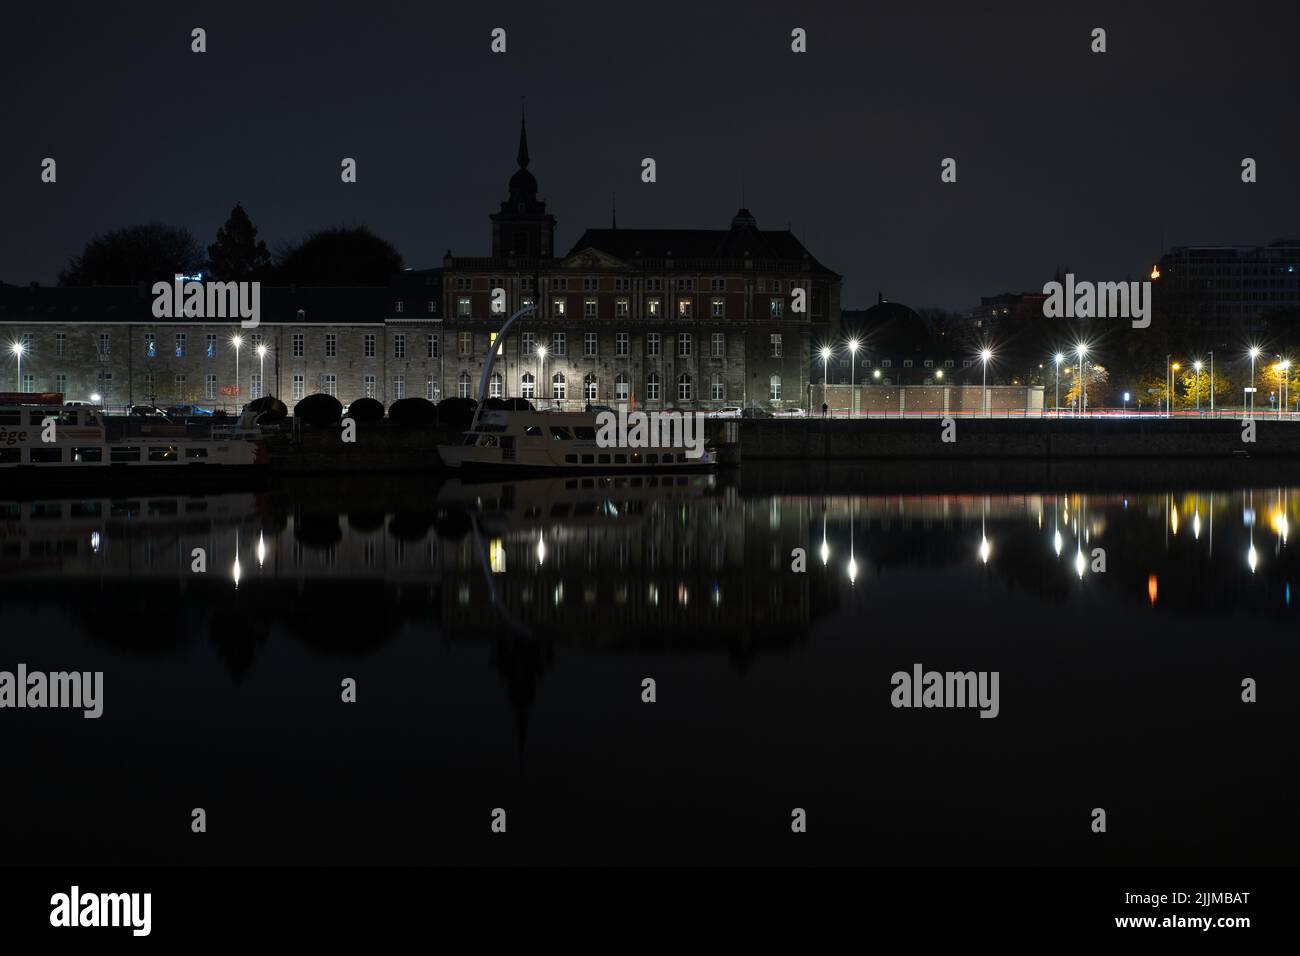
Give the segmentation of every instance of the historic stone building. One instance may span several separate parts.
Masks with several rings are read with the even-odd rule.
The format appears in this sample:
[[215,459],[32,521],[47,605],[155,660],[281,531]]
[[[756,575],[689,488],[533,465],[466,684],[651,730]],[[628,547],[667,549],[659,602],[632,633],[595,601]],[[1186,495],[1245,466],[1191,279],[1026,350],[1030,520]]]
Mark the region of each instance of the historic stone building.
[[[807,406],[811,344],[828,339],[840,316],[840,277],[819,263],[789,231],[760,230],[751,212],[742,208],[722,230],[590,229],[561,257],[554,253],[555,220],[539,197],[522,126],[515,172],[492,223],[490,256],[445,256],[441,269],[407,270],[380,288],[262,287],[260,326],[242,331],[237,320],[154,319],[150,287],[64,288],[0,286],[0,389],[61,391],[70,399],[86,400],[97,394],[106,405],[205,403],[233,408],[245,399],[273,392],[290,405],[312,392],[332,393],[345,403],[366,395],[388,403],[404,397],[476,397],[491,343],[509,315],[529,303],[536,309],[513,326],[497,359],[488,394],[577,408],[589,401],[610,404],[625,400],[639,407]],[[9,343],[24,342],[21,382]],[[494,289],[503,290],[502,312],[493,311]]]

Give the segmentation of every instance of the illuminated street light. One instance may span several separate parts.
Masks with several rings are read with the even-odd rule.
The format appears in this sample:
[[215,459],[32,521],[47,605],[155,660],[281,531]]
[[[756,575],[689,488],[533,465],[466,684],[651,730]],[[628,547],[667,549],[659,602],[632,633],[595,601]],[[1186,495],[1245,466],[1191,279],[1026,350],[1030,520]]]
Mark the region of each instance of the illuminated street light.
[[242,396],[239,367],[240,365],[240,354],[242,349],[243,341],[242,336],[237,334],[232,337],[230,341],[236,352],[236,381],[235,385],[237,400],[238,403],[238,396]]
[[986,347],[979,353],[983,364],[983,395],[986,417],[991,416],[991,411],[989,404],[987,386],[987,371],[988,363],[992,355],[991,349]]
[[1065,357],[1062,353],[1058,352],[1055,356],[1055,408],[1057,417],[1059,417],[1060,406],[1059,403],[1059,384],[1060,370]]
[[1079,343],[1076,347],[1079,360],[1079,386],[1081,390],[1081,395],[1079,408],[1082,415],[1086,415],[1086,378],[1084,374],[1084,358],[1088,350],[1088,346],[1084,343]]
[[857,404],[857,398],[854,381],[856,365],[856,352],[861,344],[856,338],[849,341],[848,345],[851,355],[851,395],[850,418],[855,415]]
[[23,342],[19,341],[12,344],[11,350],[17,359],[17,391],[22,392],[21,364],[23,356],[26,350]]

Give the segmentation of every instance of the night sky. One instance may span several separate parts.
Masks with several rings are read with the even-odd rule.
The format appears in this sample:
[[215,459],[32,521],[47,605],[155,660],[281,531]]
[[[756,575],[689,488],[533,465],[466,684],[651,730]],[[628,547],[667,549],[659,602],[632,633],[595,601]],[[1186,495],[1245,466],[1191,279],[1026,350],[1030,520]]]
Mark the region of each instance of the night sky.
[[[8,6],[0,36],[0,281],[52,283],[66,260],[97,232],[148,220],[187,226],[205,247],[236,201],[242,202],[272,249],[322,226],[364,223],[399,247],[409,267],[439,266],[442,254],[487,255],[490,223],[514,167],[521,94],[527,96],[532,169],[559,225],[556,247],[565,252],[586,227],[607,227],[614,192],[620,228],[725,228],[744,195],[761,228],[791,228],[827,266],[845,275],[844,307],[870,306],[877,294],[918,307],[968,308],[982,295],[1037,288],[1066,263],[1083,279],[1120,279],[1148,269],[1163,243],[1260,243],[1300,233],[1300,117],[1295,3],[1122,3],[985,5],[909,3],[887,11],[861,4],[753,1],[744,3],[362,4],[133,3],[128,7],[27,3]],[[1259,183],[1242,184],[1239,164],[1246,155],[1259,161]],[[40,162],[47,155],[58,160],[58,184],[40,182]],[[340,160],[358,159],[358,184],[340,183]],[[940,160],[958,159],[958,184],[940,183]],[[1106,28],[1109,53],[1090,54],[1090,30]],[[190,53],[190,29],[208,30],[208,53]],[[808,30],[808,54],[790,53],[790,30]],[[489,52],[491,29],[508,30],[508,53]],[[640,160],[657,159],[659,182],[640,182]]]

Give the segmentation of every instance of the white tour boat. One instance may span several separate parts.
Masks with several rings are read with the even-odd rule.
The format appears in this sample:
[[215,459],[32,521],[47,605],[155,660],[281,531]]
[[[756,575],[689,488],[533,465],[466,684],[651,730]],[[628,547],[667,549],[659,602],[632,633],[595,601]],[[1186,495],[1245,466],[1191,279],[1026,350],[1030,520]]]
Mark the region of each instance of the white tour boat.
[[234,426],[214,426],[206,436],[191,436],[186,425],[140,425],[137,434],[117,435],[101,412],[91,407],[44,403],[10,403],[0,404],[0,484],[17,477],[35,477],[41,480],[83,477],[97,479],[129,473],[157,474],[182,471],[188,474],[259,468],[270,463],[267,448],[254,424],[256,413],[246,411]]

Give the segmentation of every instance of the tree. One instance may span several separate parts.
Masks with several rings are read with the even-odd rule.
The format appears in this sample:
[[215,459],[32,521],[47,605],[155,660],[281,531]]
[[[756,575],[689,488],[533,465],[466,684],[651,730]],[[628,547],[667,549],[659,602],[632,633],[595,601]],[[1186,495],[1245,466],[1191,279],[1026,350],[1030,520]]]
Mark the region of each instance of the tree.
[[141,282],[171,281],[177,273],[191,274],[203,268],[203,256],[200,247],[188,230],[159,223],[151,223],[131,226],[96,236],[86,244],[80,255],[71,257],[66,268],[60,273],[59,284],[63,286],[116,285],[134,285]]
[[[1084,364],[1086,383],[1086,395],[1087,407],[1093,407],[1105,405],[1108,392],[1109,373],[1108,369],[1098,364],[1089,362],[1085,359]],[[1069,379],[1069,388],[1067,393],[1063,398],[1063,402],[1068,406],[1074,404],[1079,397],[1079,378],[1078,374],[1072,374]]]
[[241,204],[236,204],[225,224],[218,230],[215,242],[208,247],[208,270],[217,279],[224,281],[256,281],[265,278],[272,261],[265,243],[257,239],[257,230]]
[[387,285],[393,274],[401,271],[404,265],[403,258],[392,244],[374,234],[365,226],[351,228],[334,227],[318,231],[296,246],[282,247],[277,253],[275,276],[277,283],[326,286]]

